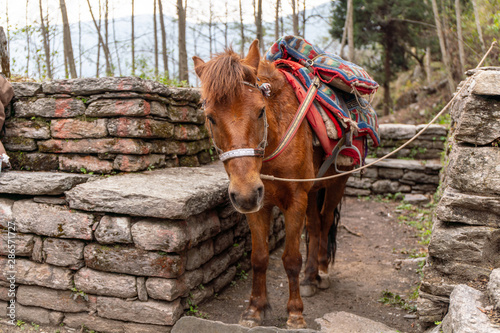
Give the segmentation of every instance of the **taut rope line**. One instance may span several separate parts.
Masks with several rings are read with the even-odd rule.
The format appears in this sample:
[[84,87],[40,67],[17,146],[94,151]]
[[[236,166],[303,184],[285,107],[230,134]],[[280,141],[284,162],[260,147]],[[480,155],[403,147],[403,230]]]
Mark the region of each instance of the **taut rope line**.
[[[460,94],[467,85],[467,84],[472,77],[471,75],[465,82],[459,90],[453,97],[433,119],[422,129],[412,138],[395,150],[373,162],[361,167],[348,171],[342,173],[329,176],[325,177],[304,179],[295,179],[275,177],[276,176],[261,174],[261,179],[266,180],[276,181],[295,182],[313,182],[333,179],[360,171],[373,165],[393,155],[408,145],[412,142],[417,138],[447,110],[452,103]],[[494,41],[479,63],[475,69],[480,68],[489,54],[497,43],[498,42]]]

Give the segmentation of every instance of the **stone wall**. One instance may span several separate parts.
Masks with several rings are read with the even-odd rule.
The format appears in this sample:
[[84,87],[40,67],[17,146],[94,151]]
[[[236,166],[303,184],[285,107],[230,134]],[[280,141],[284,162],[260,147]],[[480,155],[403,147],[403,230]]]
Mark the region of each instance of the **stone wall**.
[[[470,73],[474,75],[470,83],[452,106],[452,129],[449,140],[450,148],[445,165],[441,199],[436,209],[431,240],[418,302],[418,312],[422,321],[429,323],[441,320],[447,311],[451,293],[457,284],[467,284],[480,290],[484,289],[493,268],[500,267],[500,151],[498,147],[500,139],[500,68],[489,68]],[[447,328],[444,332],[452,332]]]
[[[16,320],[77,328],[83,326],[96,331],[113,332],[168,332],[185,310],[209,298],[250,269],[251,240],[248,224],[241,214],[234,212],[227,198],[228,178],[221,165],[211,165],[198,168],[174,168],[105,177],[101,176],[65,173],[12,171],[0,174],[0,317],[6,317],[6,308],[14,298]],[[271,250],[284,238],[284,218],[275,210],[269,241]],[[10,267],[9,253],[15,253],[15,266]],[[11,282],[15,282],[15,297],[9,295]],[[15,227],[18,234],[8,234],[9,227]]]
[[13,83],[15,97],[7,116],[5,136],[2,140],[15,170],[47,171],[58,170],[70,172],[95,173],[107,174],[122,171],[137,171],[154,168],[178,166],[197,166],[213,161],[209,152],[210,144],[204,125],[204,117],[200,105],[200,92],[196,89],[168,87],[157,82],[133,77],[113,78],[108,77],[93,79],[55,80],[42,83]]
[[[347,181],[346,195],[363,196],[393,193],[412,194],[434,194],[439,186],[439,173],[442,167],[441,160],[445,147],[446,136],[448,132],[447,127],[440,125],[431,125],[427,130],[407,147],[395,154],[393,158],[388,158],[372,167],[365,170],[362,179],[357,173]],[[381,141],[380,146],[369,151],[370,158],[365,159],[367,164],[393,151],[416,135],[425,125],[385,124],[381,124],[379,130]]]

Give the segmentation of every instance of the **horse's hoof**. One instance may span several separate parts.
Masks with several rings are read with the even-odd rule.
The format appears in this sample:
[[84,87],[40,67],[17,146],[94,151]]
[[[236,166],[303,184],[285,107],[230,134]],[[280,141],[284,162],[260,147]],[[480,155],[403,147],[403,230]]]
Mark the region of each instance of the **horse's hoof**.
[[287,329],[302,329],[307,328],[307,325],[302,315],[289,315],[289,318],[287,322]]
[[261,324],[254,319],[242,319],[239,321],[239,325],[249,328],[252,328],[260,325]]
[[318,288],[321,289],[328,289],[330,286],[330,282],[329,275],[324,273],[321,273],[320,271],[319,275],[320,281],[319,279]]
[[300,285],[300,295],[303,297],[310,297],[316,294],[317,292],[317,286],[313,284],[308,284],[306,285]]

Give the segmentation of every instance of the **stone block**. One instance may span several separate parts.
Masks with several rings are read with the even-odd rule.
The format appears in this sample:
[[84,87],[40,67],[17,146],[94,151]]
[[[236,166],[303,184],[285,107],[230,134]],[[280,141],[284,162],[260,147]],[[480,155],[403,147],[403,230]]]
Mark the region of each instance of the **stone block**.
[[181,167],[198,167],[202,164],[200,164],[197,156],[195,155],[191,155],[187,156],[183,156],[179,157],[179,163]]
[[14,108],[16,117],[21,117],[28,118],[33,117],[56,118],[73,118],[85,114],[85,106],[81,100],[74,98],[40,98],[33,101],[19,101],[14,103]]
[[402,169],[401,169],[380,168],[379,168],[378,172],[378,176],[381,178],[386,179],[400,180],[399,179],[403,178],[404,173]]
[[373,183],[371,188],[374,193],[379,193],[383,194],[390,193],[397,193],[400,186],[399,182],[388,180],[378,180]]
[[197,154],[197,158],[200,164],[208,164],[216,160],[217,159],[216,155],[213,154],[215,153],[208,151],[202,151]]
[[99,296],[97,299],[97,309],[99,316],[106,318],[127,321],[131,321],[140,323],[162,325],[173,325],[179,319],[183,312],[183,310],[179,299],[172,302],[163,302],[150,300],[146,302],[136,301],[127,301],[117,298]]
[[67,203],[64,197],[44,196],[37,196],[33,198],[33,201],[37,203],[40,203],[52,205],[67,205]]
[[67,266],[74,269],[83,266],[83,254],[84,244],[82,241],[74,240],[51,238],[46,238],[43,242],[43,248],[42,252],[46,263],[51,264],[57,266]]
[[[207,320],[199,318],[192,316],[185,316],[179,319],[179,320],[172,329],[171,333],[199,332],[200,327],[206,328],[207,332],[228,333],[247,333],[250,329],[246,327],[236,324],[228,324],[217,321]],[[269,332],[263,327],[262,327],[252,329],[254,330],[260,330],[257,332],[265,333]],[[281,333],[286,333],[279,329],[274,327],[272,332]],[[303,333],[312,333],[312,332],[305,330]]]
[[449,162],[446,174],[445,185],[450,184],[456,189],[461,192],[468,193],[475,193],[483,195],[487,195],[491,194],[496,195],[500,194],[500,149],[493,147],[471,147],[458,144],[454,144],[449,157]]
[[[388,168],[403,169],[415,171],[424,171],[428,165],[428,164],[422,161],[413,160],[393,159],[389,159],[389,158],[375,164],[379,168]],[[366,158],[366,165],[377,160],[373,158]]]
[[163,114],[157,114],[160,116],[166,117],[169,121],[177,123],[187,123],[204,124],[205,118],[203,111],[192,106],[188,105],[178,106],[180,105],[169,105],[167,108],[167,113],[162,115]]
[[199,140],[204,139],[208,137],[208,132],[204,126],[200,126],[189,124],[180,124],[175,126],[174,133],[174,139],[179,140],[189,140],[187,141],[195,140]]
[[86,156],[74,155],[69,154],[65,154],[59,157],[59,169],[65,171],[72,171],[81,172],[110,173],[113,169],[113,163],[109,161],[103,160],[90,155]]
[[221,274],[211,282],[211,286],[212,288],[213,286],[214,292],[218,293],[228,285],[229,285],[236,275],[237,270],[235,266],[231,266],[231,267]]
[[417,309],[420,321],[427,323],[433,323],[437,321],[441,321],[443,317],[446,313],[448,308],[448,303],[436,300],[431,300],[420,296],[417,300]]
[[171,254],[167,254],[163,252],[151,252],[128,246],[120,246],[116,245],[112,247],[96,244],[88,244],[84,250],[84,255],[86,266],[97,270],[143,276],[153,276],[167,278],[176,278],[183,274],[185,266],[185,257],[180,255]]
[[102,244],[127,243],[133,243],[131,231],[132,218],[125,216],[121,217],[104,215],[101,219],[97,228],[95,231],[94,235],[97,241]]
[[148,155],[117,155],[113,163],[113,168],[117,170],[128,172],[133,172],[154,168],[160,168],[164,167],[166,163],[164,155],[152,154]]
[[207,263],[203,265],[203,273],[204,275],[203,280],[203,284],[207,284],[226,270],[227,270],[230,265],[231,257],[227,252],[213,258]]
[[369,189],[371,185],[372,181],[369,179],[364,178],[364,179],[357,178],[353,177],[350,177],[347,182],[347,186],[350,187],[360,189]]
[[11,300],[13,298],[9,296],[10,290],[8,287],[0,287],[0,301],[7,301],[7,302]]
[[416,133],[416,125],[396,124],[380,124],[379,129],[379,135],[385,139],[395,139],[393,140],[409,139],[413,137]]
[[8,251],[15,251],[15,257],[24,256],[30,257],[33,249],[34,241],[34,236],[29,234],[16,233],[12,235],[9,242],[8,230],[0,230],[0,255],[4,255],[7,256],[10,252]]
[[107,125],[108,119],[83,118],[81,119],[56,119],[52,120],[50,126],[51,134],[53,138],[64,139],[100,138],[108,136]]
[[24,233],[33,233],[46,236],[61,238],[72,238],[92,240],[92,225],[94,221],[93,215],[84,213],[77,212],[61,206],[56,206],[36,203],[30,200],[21,200],[15,202],[12,209],[18,230]]
[[181,168],[158,170],[141,174],[128,174],[102,179],[79,186],[65,193],[71,208],[141,216],[174,219],[184,219],[190,216],[201,213],[218,205],[226,200],[228,182],[227,175],[223,169],[218,167],[203,167],[199,168]]
[[7,173],[3,173],[0,179],[0,193],[31,195],[60,195],[74,187],[74,186],[85,182],[92,176],[88,175],[77,175],[65,173],[46,172],[40,173],[17,171],[10,171]]
[[188,310],[192,306],[201,304],[212,297],[214,294],[214,290],[212,286],[211,285],[205,286],[201,285],[194,289],[189,292],[189,296],[186,298],[182,299],[182,306],[184,310]]
[[[5,198],[0,198],[0,224],[3,228],[7,228],[9,222],[14,222],[13,218],[12,207],[14,203],[14,200],[9,199]],[[0,190],[1,188],[1,179],[0,181]]]
[[[234,241],[234,235],[232,230],[229,230],[216,236],[214,240],[214,254],[218,254],[220,253],[229,247],[233,245]],[[188,262],[189,260],[189,255],[188,257]]]
[[[16,258],[15,269],[16,284],[34,285],[56,289],[67,290],[72,289],[72,271],[68,269],[45,264],[36,263],[25,259]],[[7,281],[7,279],[10,275],[12,270],[6,257],[0,257],[0,266],[2,269],[0,272],[0,280]]]
[[402,180],[406,180],[415,182],[416,183],[439,184],[439,175],[431,175],[424,173],[412,171],[408,171],[403,175]]
[[[241,259],[244,254],[245,250],[245,242],[244,240],[239,243],[235,243],[227,252],[230,258],[230,260],[229,264],[231,265],[235,263],[239,260]],[[275,242],[273,246],[272,247],[273,250],[276,243],[276,239]]]
[[407,203],[414,205],[421,205],[426,204],[430,202],[430,198],[429,197],[422,194],[405,194],[404,197],[404,201]]
[[[425,131],[422,135],[430,135],[438,137],[443,136],[447,136],[448,132],[448,128],[446,126],[442,125],[435,124],[431,124]],[[426,125],[425,124],[421,124],[416,126],[416,131],[418,132],[422,130]]]
[[151,151],[151,144],[136,139],[114,138],[105,138],[101,139],[92,139],[70,140],[65,140],[53,139],[45,141],[38,141],[39,152],[60,153],[77,153],[90,154],[105,153],[128,154],[149,154]]
[[247,221],[246,218],[242,218],[239,222],[234,229],[234,238],[237,239],[241,237],[243,237],[250,232],[250,229]]
[[369,196],[371,193],[372,192],[368,189],[361,189],[346,187],[344,194],[347,196]]
[[145,278],[143,277],[137,277],[137,291],[138,299],[143,302],[145,302],[148,300],[148,296],[147,291],[145,284]]
[[382,332],[387,333],[399,333],[400,331],[391,328],[383,323],[376,321],[351,313],[341,311],[337,312],[326,313],[322,318],[315,319],[316,323],[320,324],[321,328],[321,332],[336,333],[358,332],[369,333],[378,333]]
[[448,186],[444,191],[441,200],[436,208],[436,215],[441,221],[456,222],[472,225],[485,226],[497,228],[500,227],[500,197],[496,196],[465,194],[457,191]]
[[12,82],[11,84],[14,90],[14,95],[16,98],[25,97],[31,97],[36,95],[42,91],[42,87],[41,83],[35,82]]
[[168,122],[151,119],[137,118],[124,118],[118,118],[110,119],[108,123],[108,131],[111,136],[124,137],[151,138],[171,138],[174,133],[174,125]]
[[41,307],[47,309],[64,312],[74,312],[95,311],[97,301],[96,296],[88,295],[88,301],[83,298],[84,297],[79,296],[75,298],[72,291],[66,290],[68,291],[57,290],[35,286],[28,286],[22,285],[18,287],[17,300],[21,305]]
[[183,295],[187,295],[190,290],[200,285],[203,280],[203,270],[199,269],[198,270],[186,271],[183,275],[176,279],[164,279],[151,277],[146,280],[146,288],[149,296],[156,299],[163,300],[172,301]]
[[429,256],[447,261],[461,262],[469,264],[473,264],[485,267],[498,267],[500,264],[500,253],[496,250],[500,242],[500,229],[442,222],[435,219],[434,224],[431,241],[429,245]]
[[34,243],[31,258],[32,261],[39,263],[43,263],[43,256],[42,252],[43,248],[43,241],[41,237],[39,236],[35,236],[34,239]]
[[2,139],[2,143],[7,151],[33,151],[37,149],[37,145],[35,140],[33,139],[26,138],[22,137],[3,137]]
[[500,72],[497,70],[493,70],[491,71],[488,70],[484,71],[478,71],[475,75],[474,81],[471,85],[471,92],[476,95],[499,96],[500,94],[500,90],[497,84],[500,79]]
[[207,138],[203,140],[193,141],[160,141],[156,140],[152,141],[152,147],[151,152],[161,154],[193,155],[196,154],[204,150],[212,148],[210,142]]
[[16,319],[21,320],[28,323],[35,323],[41,325],[51,325],[55,326],[60,324],[64,317],[63,313],[49,310],[43,308],[37,307],[24,306],[20,304],[16,304]]
[[488,294],[490,301],[493,305],[496,310],[500,310],[500,268],[495,268],[490,275],[490,278],[487,287]]
[[201,93],[200,89],[196,88],[189,88],[171,87],[170,90],[170,96],[173,100],[178,101],[185,101],[193,103],[199,103],[201,97]]
[[52,171],[58,169],[58,157],[53,154],[32,153],[16,152],[9,152],[10,160],[13,170],[38,171]]
[[96,295],[111,296],[123,298],[129,298],[137,296],[136,277],[122,274],[116,274],[93,270],[86,267],[84,267],[77,271],[74,277],[75,288],[86,293],[91,293]]
[[19,137],[35,139],[50,139],[50,124],[48,121],[41,119],[33,119],[33,120],[18,118],[11,118],[5,122],[5,136],[10,137]]
[[104,117],[127,116],[146,116],[150,114],[151,108],[150,103],[142,99],[127,99],[123,100],[117,99],[103,99],[90,103],[86,111],[85,110],[85,115],[92,117]]
[[187,251],[187,255],[186,270],[193,270],[199,267],[203,264],[209,261],[214,255],[214,249],[213,240],[209,239],[197,247],[192,248]]
[[84,313],[69,313],[64,315],[64,323],[67,327],[79,329],[84,325],[88,329],[100,332],[115,333],[169,333],[171,330],[171,326],[166,326],[142,324],[121,321],[102,318],[97,316]]

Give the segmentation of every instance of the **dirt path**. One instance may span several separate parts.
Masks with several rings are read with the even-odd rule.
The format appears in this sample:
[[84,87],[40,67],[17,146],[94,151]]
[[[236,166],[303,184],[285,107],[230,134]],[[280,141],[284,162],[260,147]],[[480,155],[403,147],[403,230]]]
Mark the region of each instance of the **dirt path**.
[[[397,202],[379,202],[354,198],[347,198],[343,206],[341,223],[351,231],[363,235],[359,237],[341,227],[338,239],[338,248],[336,262],[330,273],[332,285],[328,290],[321,291],[311,298],[304,298],[304,316],[310,328],[319,329],[319,325],[313,320],[321,317],[326,313],[336,311],[346,311],[378,321],[403,332],[418,332],[415,318],[408,312],[399,307],[383,304],[378,301],[386,290],[407,300],[418,286],[419,278],[417,271],[418,264],[409,258],[408,253],[415,249],[422,250],[415,233],[414,229],[398,222]],[[227,323],[237,323],[243,310],[246,306],[251,287],[251,272],[247,279],[239,279],[231,286],[222,291],[217,298],[198,307],[201,313],[208,315],[208,319],[221,321]],[[286,305],[288,298],[288,282],[281,262],[282,246],[271,254],[268,275],[268,291],[273,311],[264,322],[265,326],[285,327],[287,318]],[[302,253],[304,257],[306,251],[303,245]],[[404,259],[402,266],[397,263]]]

